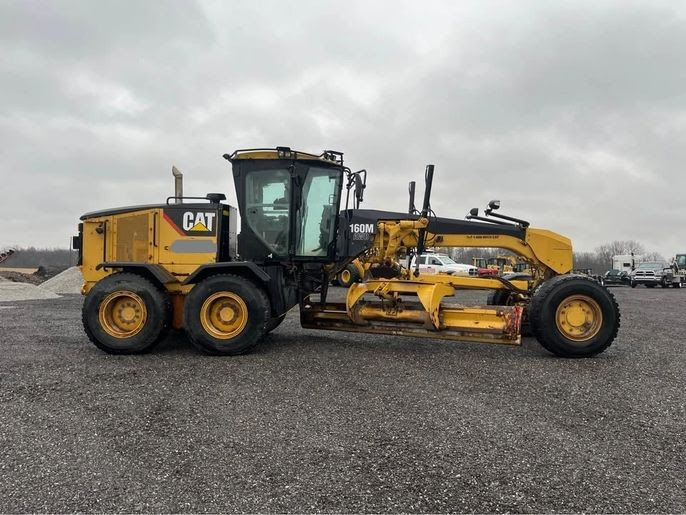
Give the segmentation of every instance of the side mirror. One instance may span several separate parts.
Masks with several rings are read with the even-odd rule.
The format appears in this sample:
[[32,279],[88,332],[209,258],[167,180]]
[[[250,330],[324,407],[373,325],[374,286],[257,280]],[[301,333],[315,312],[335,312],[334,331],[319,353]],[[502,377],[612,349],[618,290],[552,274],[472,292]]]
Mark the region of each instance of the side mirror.
[[479,209],[475,207],[475,208],[470,209],[469,213],[471,217],[472,216],[478,216],[479,212]]
[[355,184],[355,188],[354,192],[357,202],[360,203],[363,201],[364,194],[364,190],[366,187],[359,173],[354,175]]
[[500,201],[498,200],[491,200],[488,205],[489,209],[494,210],[496,210],[500,208]]

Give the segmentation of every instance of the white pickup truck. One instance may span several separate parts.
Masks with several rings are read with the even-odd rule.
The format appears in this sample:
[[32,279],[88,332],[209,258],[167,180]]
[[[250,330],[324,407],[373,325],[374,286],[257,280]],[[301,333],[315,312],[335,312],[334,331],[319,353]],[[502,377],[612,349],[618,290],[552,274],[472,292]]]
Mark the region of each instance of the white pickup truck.
[[632,288],[642,284],[649,288],[652,288],[659,285],[663,288],[671,286],[679,289],[682,285],[681,276],[675,272],[673,268],[669,266],[666,262],[658,262],[644,262],[639,264],[637,268],[630,273],[630,284]]
[[[419,269],[420,273],[432,274],[441,273],[452,275],[477,276],[478,268],[472,265],[457,263],[445,254],[430,253],[419,256]],[[416,256],[412,261],[412,267],[416,267]]]

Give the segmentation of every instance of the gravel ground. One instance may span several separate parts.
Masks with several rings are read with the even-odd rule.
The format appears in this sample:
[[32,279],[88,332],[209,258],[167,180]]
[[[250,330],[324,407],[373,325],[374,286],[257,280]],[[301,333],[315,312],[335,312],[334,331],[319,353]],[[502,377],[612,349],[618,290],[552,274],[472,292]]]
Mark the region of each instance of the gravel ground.
[[57,300],[0,303],[0,512],[182,512],[397,512],[686,512],[684,332],[686,328],[686,290],[614,289],[624,317],[616,344],[596,359],[568,360],[551,357],[531,338],[520,348],[302,330],[294,312],[253,354],[232,359],[201,356],[176,333],[149,355],[116,357],[103,354],[88,342],[80,327],[80,297],[71,295]]

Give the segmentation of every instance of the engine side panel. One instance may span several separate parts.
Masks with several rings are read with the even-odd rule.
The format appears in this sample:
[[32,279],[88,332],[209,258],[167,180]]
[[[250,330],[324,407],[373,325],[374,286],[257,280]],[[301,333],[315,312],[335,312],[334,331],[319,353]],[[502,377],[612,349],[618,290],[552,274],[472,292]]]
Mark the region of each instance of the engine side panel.
[[[81,270],[85,279],[84,293],[88,291],[94,283],[118,269],[101,266],[108,263],[137,263],[163,266],[165,270],[178,279],[178,285],[201,265],[223,261],[229,261],[236,258],[236,209],[229,206],[214,204],[164,204],[98,212],[82,216],[81,235]],[[175,285],[170,283],[169,288],[174,289]]]

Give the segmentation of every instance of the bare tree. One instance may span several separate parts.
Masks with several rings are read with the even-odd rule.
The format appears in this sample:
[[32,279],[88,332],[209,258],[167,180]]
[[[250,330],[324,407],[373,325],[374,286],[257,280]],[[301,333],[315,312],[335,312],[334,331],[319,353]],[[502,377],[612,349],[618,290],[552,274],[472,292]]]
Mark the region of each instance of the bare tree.
[[651,252],[643,254],[643,259],[646,261],[666,261],[665,259],[660,253],[656,252]]
[[616,255],[628,255],[632,253],[639,255],[643,255],[646,251],[644,246],[640,242],[633,240],[618,240],[599,246],[595,248],[595,252],[598,258],[603,265],[609,268],[612,262],[612,257]]

